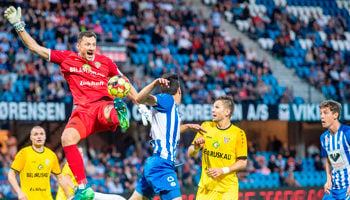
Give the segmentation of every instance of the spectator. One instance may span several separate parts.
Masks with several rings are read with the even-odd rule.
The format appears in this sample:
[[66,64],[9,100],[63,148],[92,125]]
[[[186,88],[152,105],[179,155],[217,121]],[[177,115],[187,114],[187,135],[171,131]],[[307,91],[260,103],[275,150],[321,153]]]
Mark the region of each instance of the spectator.
[[319,155],[317,154],[315,154],[314,160],[315,158],[314,163],[315,168],[317,171],[321,171],[325,170],[324,167],[322,160],[321,160]]
[[315,156],[320,154],[320,150],[313,142],[307,149],[308,156],[311,157],[315,157]]
[[288,187],[299,187],[301,186],[297,180],[296,180],[294,176],[294,172],[292,171],[288,171],[288,175],[285,179],[285,182]]
[[280,170],[284,171],[284,170],[286,166],[286,161],[284,160],[282,155],[280,154],[278,154],[277,157],[276,164],[279,168]]
[[271,172],[277,172],[281,169],[277,166],[276,161],[276,157],[275,155],[271,155],[268,163],[268,168],[269,168]]

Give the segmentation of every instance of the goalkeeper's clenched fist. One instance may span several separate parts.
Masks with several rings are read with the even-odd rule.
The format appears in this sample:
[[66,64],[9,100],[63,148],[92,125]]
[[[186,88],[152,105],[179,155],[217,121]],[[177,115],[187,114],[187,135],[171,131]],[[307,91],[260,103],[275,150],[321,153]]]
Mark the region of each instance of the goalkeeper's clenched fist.
[[15,29],[17,32],[20,31],[24,30],[25,24],[22,20],[21,22],[21,8],[19,7],[18,6],[17,10],[12,6],[8,8],[7,8],[4,13],[4,16]]

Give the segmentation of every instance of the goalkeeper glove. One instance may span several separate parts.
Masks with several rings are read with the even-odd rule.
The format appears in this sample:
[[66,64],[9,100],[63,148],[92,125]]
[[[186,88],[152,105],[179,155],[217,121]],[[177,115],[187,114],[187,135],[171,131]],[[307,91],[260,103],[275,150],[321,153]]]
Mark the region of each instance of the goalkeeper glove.
[[7,8],[4,13],[4,16],[15,29],[18,32],[24,30],[25,25],[24,21],[21,20],[21,8],[19,7],[18,6],[17,10],[12,6],[8,8]]
[[148,109],[146,105],[142,104],[141,103],[138,107],[138,110],[141,114],[142,121],[144,126],[147,126],[149,121],[150,125],[152,125],[152,114],[150,110]]

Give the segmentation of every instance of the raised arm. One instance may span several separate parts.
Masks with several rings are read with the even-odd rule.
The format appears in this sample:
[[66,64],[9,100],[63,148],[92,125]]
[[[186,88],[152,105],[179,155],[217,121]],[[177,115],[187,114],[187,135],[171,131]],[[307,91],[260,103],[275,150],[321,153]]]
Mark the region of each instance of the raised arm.
[[152,106],[156,105],[157,103],[157,98],[150,94],[158,85],[162,87],[168,87],[169,81],[166,79],[162,78],[158,78],[141,90],[137,96],[136,101],[141,104],[146,104]]
[[21,8],[19,7],[18,6],[17,10],[12,6],[5,10],[4,16],[15,29],[17,32],[22,41],[29,50],[43,58],[47,60],[49,59],[49,55],[50,51],[49,49],[39,45],[27,32],[24,27],[25,27],[25,23],[21,20]]

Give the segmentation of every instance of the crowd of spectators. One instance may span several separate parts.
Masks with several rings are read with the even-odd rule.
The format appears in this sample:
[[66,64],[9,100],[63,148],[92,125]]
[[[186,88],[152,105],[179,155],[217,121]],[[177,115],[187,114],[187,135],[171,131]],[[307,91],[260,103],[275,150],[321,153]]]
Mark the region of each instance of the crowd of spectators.
[[[89,30],[95,31],[98,36],[98,42],[112,42],[117,45],[127,46],[127,52],[133,64],[133,56],[138,59],[143,56],[147,57],[141,66],[144,70],[143,76],[130,75],[136,89],[140,89],[149,81],[165,72],[179,73],[184,83],[184,103],[212,103],[214,98],[224,94],[231,94],[237,103],[244,102],[261,102],[272,104],[289,101],[290,98],[281,98],[286,87],[279,87],[266,59],[258,60],[255,51],[246,47],[239,38],[234,39],[227,31],[220,29],[221,14],[215,7],[210,18],[205,18],[201,10],[189,9],[191,5],[183,1],[155,1],[151,0],[109,1],[100,1],[92,0],[81,3],[80,1],[33,1],[16,1],[17,6],[23,6],[22,13],[28,31],[32,37],[42,45],[57,50],[75,50],[74,44],[80,31]],[[59,67],[33,55],[22,43],[10,25],[1,15],[0,20],[0,101],[58,101],[72,103],[72,97],[67,84],[62,77]],[[2,6],[0,10],[2,14],[7,6]],[[123,69],[124,62],[119,66]]]
[[[258,40],[267,38],[271,39],[272,44],[270,49],[274,54],[282,59],[287,67],[294,67],[298,76],[305,79],[308,83],[322,91],[326,98],[331,98],[343,102],[349,102],[350,92],[350,46],[348,32],[350,25],[350,13],[336,1],[297,1],[291,0],[284,4],[274,4],[279,1],[264,0],[250,1],[238,1],[224,0],[217,3],[214,7],[217,7],[221,13],[229,12],[228,16],[238,25],[242,26],[251,37]],[[244,22],[248,25],[244,28],[243,26]]]

